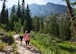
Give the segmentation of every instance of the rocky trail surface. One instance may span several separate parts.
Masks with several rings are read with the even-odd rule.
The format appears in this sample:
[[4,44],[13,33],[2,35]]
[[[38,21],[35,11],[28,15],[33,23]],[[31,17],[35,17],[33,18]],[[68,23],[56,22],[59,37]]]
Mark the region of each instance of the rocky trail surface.
[[20,35],[14,35],[15,40],[17,48],[18,54],[41,54],[39,50],[33,46],[32,45],[28,46],[31,47],[27,49],[25,46],[26,45],[24,40],[23,40],[21,45],[20,40],[17,40],[17,37]]

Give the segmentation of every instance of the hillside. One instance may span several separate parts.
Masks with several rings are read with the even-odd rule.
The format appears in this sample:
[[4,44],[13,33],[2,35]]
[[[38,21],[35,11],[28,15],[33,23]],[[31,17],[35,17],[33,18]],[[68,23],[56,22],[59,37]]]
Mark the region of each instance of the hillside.
[[36,16],[34,15],[39,16],[46,16],[53,13],[53,14],[62,13],[66,13],[66,6],[57,4],[54,4],[49,2],[45,5],[43,5],[33,4],[29,5],[29,7],[31,11],[32,16]]
[[[36,4],[34,3],[29,5],[29,8],[31,12],[31,16],[47,16],[51,14],[64,13],[66,13],[67,9],[66,11],[66,6],[57,4],[52,3],[48,2],[47,4],[43,5]],[[9,10],[9,15],[11,12],[11,10],[12,8],[7,9]],[[17,5],[15,5],[16,9],[17,11]]]

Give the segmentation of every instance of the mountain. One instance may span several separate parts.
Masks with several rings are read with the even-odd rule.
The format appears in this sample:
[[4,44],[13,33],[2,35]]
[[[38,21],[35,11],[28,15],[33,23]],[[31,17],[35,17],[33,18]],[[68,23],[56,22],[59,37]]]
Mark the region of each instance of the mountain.
[[34,15],[39,16],[46,16],[52,14],[62,13],[66,13],[67,9],[66,10],[66,6],[57,4],[54,4],[49,2],[45,5],[43,5],[33,4],[29,5],[29,8],[31,11],[32,16],[36,16]]
[[[31,16],[47,16],[51,14],[64,13],[66,13],[67,9],[66,11],[66,6],[57,4],[55,4],[48,2],[47,4],[43,5],[39,5],[34,3],[34,4],[29,5],[29,8],[31,12]],[[10,9],[12,8],[9,8],[9,12],[11,12]],[[16,8],[17,11],[17,6],[15,6]]]

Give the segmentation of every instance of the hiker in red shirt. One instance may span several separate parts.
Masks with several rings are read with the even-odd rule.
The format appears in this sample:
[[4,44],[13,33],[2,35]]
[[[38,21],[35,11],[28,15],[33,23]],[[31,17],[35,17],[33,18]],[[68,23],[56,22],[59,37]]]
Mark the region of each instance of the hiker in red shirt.
[[29,46],[30,36],[27,30],[26,32],[25,30],[24,39],[26,43],[26,47],[28,48]]

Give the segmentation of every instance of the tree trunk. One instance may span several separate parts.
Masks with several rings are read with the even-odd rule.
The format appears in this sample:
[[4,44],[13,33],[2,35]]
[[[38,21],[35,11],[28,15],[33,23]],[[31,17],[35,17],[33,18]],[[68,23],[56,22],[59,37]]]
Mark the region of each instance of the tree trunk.
[[67,8],[68,14],[70,18],[70,22],[73,29],[73,33],[75,38],[76,36],[75,31],[76,33],[75,28],[73,22],[73,20],[71,19],[73,19],[70,7],[72,7],[70,5],[70,1],[68,0],[66,0]]

